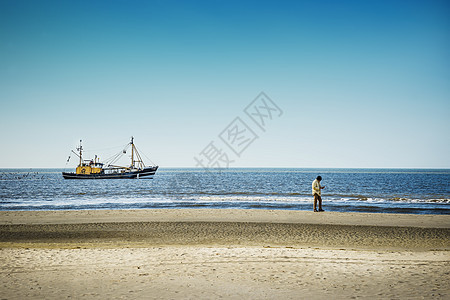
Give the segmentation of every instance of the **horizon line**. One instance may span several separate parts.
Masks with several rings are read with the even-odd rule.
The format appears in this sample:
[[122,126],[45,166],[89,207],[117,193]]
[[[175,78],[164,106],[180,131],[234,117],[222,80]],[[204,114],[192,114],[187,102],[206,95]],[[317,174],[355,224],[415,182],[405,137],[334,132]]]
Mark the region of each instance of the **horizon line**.
[[[397,169],[399,170],[403,169],[412,170],[450,170],[450,167],[287,167],[281,166],[273,167],[275,166],[267,167],[256,166],[221,168],[222,169],[213,168],[207,169],[207,168],[188,166],[169,166],[165,167],[159,166],[159,169],[192,169],[208,171],[223,171],[235,169]],[[66,169],[70,168],[68,167],[0,167],[0,170],[21,170],[44,169],[59,169],[57,170]],[[71,169],[75,167],[70,167]]]

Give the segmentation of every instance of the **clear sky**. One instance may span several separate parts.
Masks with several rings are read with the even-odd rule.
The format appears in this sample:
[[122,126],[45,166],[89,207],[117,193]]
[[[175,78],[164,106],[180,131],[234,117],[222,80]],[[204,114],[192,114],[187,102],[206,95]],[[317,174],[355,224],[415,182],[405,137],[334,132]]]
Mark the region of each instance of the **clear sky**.
[[[81,138],[86,149],[98,149],[126,144],[133,135],[140,150],[162,167],[189,167],[197,165],[195,159],[211,142],[232,160],[230,167],[299,167],[450,168],[450,5],[448,1],[429,0],[417,1],[158,1],[50,1],[0,0],[0,167],[64,167],[68,155]],[[237,116],[258,136],[237,158],[219,136]],[[264,132],[243,111],[263,90],[283,112],[267,122]]]

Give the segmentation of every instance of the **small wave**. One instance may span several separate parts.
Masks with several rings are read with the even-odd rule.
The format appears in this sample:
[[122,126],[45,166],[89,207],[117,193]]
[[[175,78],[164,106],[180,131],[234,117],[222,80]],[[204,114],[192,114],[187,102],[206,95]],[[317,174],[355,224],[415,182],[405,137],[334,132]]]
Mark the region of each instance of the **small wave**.
[[[431,203],[437,204],[435,203],[443,204],[450,203],[450,199],[422,199],[400,198],[373,198],[369,197],[349,198],[345,198],[343,197],[338,200],[345,201],[363,201],[377,203],[424,203],[424,204],[428,203],[433,204]],[[326,200],[326,195],[325,197],[321,197]]]
[[309,202],[313,201],[313,197],[289,197],[267,196],[260,196],[254,195],[250,196],[229,195],[225,196],[221,195],[215,195],[217,196],[210,195],[212,196],[207,196],[193,197],[192,199],[199,201],[210,201],[212,202],[217,201],[221,202],[225,201],[242,202],[281,202]]

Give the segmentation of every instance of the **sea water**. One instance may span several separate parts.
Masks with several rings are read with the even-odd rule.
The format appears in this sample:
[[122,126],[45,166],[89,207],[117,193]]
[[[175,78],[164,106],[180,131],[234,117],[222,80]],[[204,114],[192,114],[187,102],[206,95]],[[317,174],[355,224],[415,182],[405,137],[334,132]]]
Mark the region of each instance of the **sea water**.
[[207,171],[200,169],[178,168],[160,168],[152,179],[78,180],[64,180],[61,174],[62,169],[0,169],[0,210],[64,210],[107,209],[146,209],[169,208],[178,209],[201,208],[311,210],[312,208],[311,183],[320,174],[323,179],[321,183],[325,188],[322,193],[323,207],[326,211],[429,214],[450,214],[450,170],[424,169],[308,169],[286,168],[240,168],[217,171]]

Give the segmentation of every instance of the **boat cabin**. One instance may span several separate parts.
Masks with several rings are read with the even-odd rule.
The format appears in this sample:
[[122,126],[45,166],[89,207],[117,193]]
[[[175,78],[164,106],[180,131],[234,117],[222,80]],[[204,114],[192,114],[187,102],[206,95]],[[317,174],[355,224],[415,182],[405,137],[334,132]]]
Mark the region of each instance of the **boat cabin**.
[[85,175],[94,174],[101,174],[103,171],[103,163],[96,162],[93,160],[84,160],[76,169],[76,174],[87,174]]

